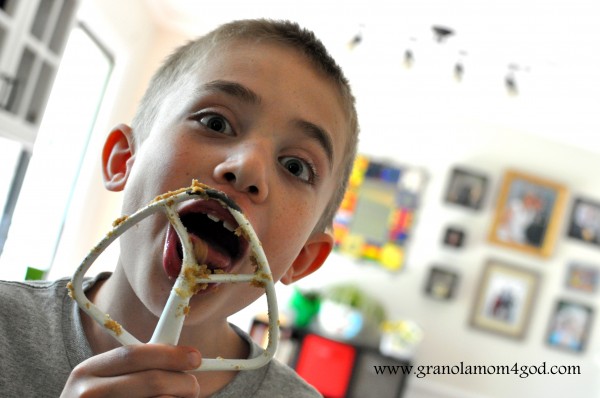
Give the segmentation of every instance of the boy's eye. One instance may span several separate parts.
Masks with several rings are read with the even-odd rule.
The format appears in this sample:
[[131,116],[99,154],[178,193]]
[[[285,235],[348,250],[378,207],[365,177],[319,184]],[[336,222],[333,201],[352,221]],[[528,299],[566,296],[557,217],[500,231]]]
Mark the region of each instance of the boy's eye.
[[232,128],[227,120],[223,117],[219,115],[207,115],[199,118],[199,123],[214,131],[227,134],[229,135],[233,134]]
[[281,163],[288,172],[293,175],[297,177],[303,181],[309,183],[313,183],[316,176],[316,173],[313,166],[308,162],[304,160],[293,157],[282,157],[280,160]]

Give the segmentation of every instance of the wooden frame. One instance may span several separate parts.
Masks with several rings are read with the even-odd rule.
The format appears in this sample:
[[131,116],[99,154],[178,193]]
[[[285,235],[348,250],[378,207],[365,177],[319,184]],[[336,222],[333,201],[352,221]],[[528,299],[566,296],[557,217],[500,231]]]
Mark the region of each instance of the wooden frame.
[[466,235],[465,230],[459,227],[450,226],[446,228],[442,242],[443,242],[444,246],[453,248],[458,249],[463,247],[466,239]]
[[584,304],[562,299],[557,301],[551,317],[546,340],[547,344],[552,347],[572,352],[579,353],[583,352],[586,347],[588,339],[594,311],[593,308]]
[[478,293],[471,314],[471,325],[476,328],[482,329],[516,339],[524,338],[539,283],[539,274],[533,271],[494,260],[489,260],[481,277]]
[[557,236],[561,216],[565,207],[567,192],[565,187],[557,183],[512,170],[505,173],[496,209],[494,220],[488,237],[490,242],[531,254],[543,257],[551,256]]
[[481,209],[487,190],[488,179],[485,175],[468,170],[464,168],[457,167],[452,170],[445,196],[445,202],[475,210]]
[[595,266],[594,266],[579,262],[569,262],[565,280],[565,286],[569,289],[592,294],[597,292],[598,284],[600,278],[600,270]]
[[568,229],[567,233],[569,237],[595,245],[600,246],[600,203],[582,198],[576,198],[573,204],[569,221]]
[[450,300],[455,294],[456,288],[458,284],[459,275],[455,272],[438,266],[434,266],[430,269],[425,288],[426,294],[430,297],[441,300]]

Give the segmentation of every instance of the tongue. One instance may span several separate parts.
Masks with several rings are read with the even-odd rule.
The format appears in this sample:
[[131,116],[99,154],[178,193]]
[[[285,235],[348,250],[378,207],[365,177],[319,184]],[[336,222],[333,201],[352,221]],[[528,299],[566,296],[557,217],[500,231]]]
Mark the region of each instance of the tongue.
[[[219,269],[226,271],[231,265],[232,260],[229,255],[225,254],[221,250],[210,245],[205,241],[193,233],[188,233],[193,247],[193,254],[198,265],[206,264],[210,270],[214,271]],[[168,276],[175,279],[180,273],[182,265],[182,251],[181,244],[177,235],[171,227],[166,238],[163,256],[163,266]]]
[[209,247],[206,242],[194,235],[190,235],[190,238],[193,248],[194,255],[196,259],[197,264],[201,265],[206,263]]
[[194,250],[193,250],[196,262],[200,265],[207,264],[209,269],[213,270],[218,269],[227,269],[231,264],[231,258],[226,254],[212,246],[196,235],[190,232],[189,236],[193,246]]

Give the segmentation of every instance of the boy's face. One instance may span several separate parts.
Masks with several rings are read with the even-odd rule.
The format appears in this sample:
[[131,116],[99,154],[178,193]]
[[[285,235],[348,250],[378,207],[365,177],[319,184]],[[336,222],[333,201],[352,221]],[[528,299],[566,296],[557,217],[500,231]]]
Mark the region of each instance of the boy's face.
[[[335,86],[325,78],[296,50],[272,43],[253,43],[244,41],[225,44],[210,52],[180,88],[165,97],[153,128],[145,142],[134,150],[125,183],[124,213],[131,214],[160,194],[190,185],[192,178],[223,191],[240,206],[261,240],[275,280],[291,282],[317,268],[331,250],[332,240],[328,234],[312,232],[339,183],[347,123]],[[160,314],[173,283],[165,246],[168,224],[165,217],[156,216],[138,225],[122,237],[121,262],[130,285],[143,304],[155,314]],[[244,307],[263,293],[262,289],[245,284],[224,284],[196,295],[192,300],[190,318],[224,317]],[[227,273],[253,273],[247,256],[228,265]],[[203,310],[194,312],[194,303]]]

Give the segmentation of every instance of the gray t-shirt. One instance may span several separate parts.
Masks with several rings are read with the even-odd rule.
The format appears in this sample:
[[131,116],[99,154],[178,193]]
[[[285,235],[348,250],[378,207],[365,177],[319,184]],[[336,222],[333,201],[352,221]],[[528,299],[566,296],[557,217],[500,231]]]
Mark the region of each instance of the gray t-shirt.
[[[93,355],[92,351],[84,333],[77,304],[68,297],[66,285],[69,279],[61,279],[54,282],[0,282],[0,396],[5,397],[59,397],[69,375],[75,366]],[[289,367],[273,359],[269,364],[259,369],[239,372],[235,378],[225,388],[212,396],[215,398],[238,397],[269,398],[276,397],[297,398],[322,397],[315,389],[306,383]],[[250,357],[259,355],[262,349],[252,342],[247,334],[236,328],[237,333],[248,342],[251,348]],[[88,289],[97,279],[85,281],[84,289]],[[106,278],[106,273],[98,278]]]

